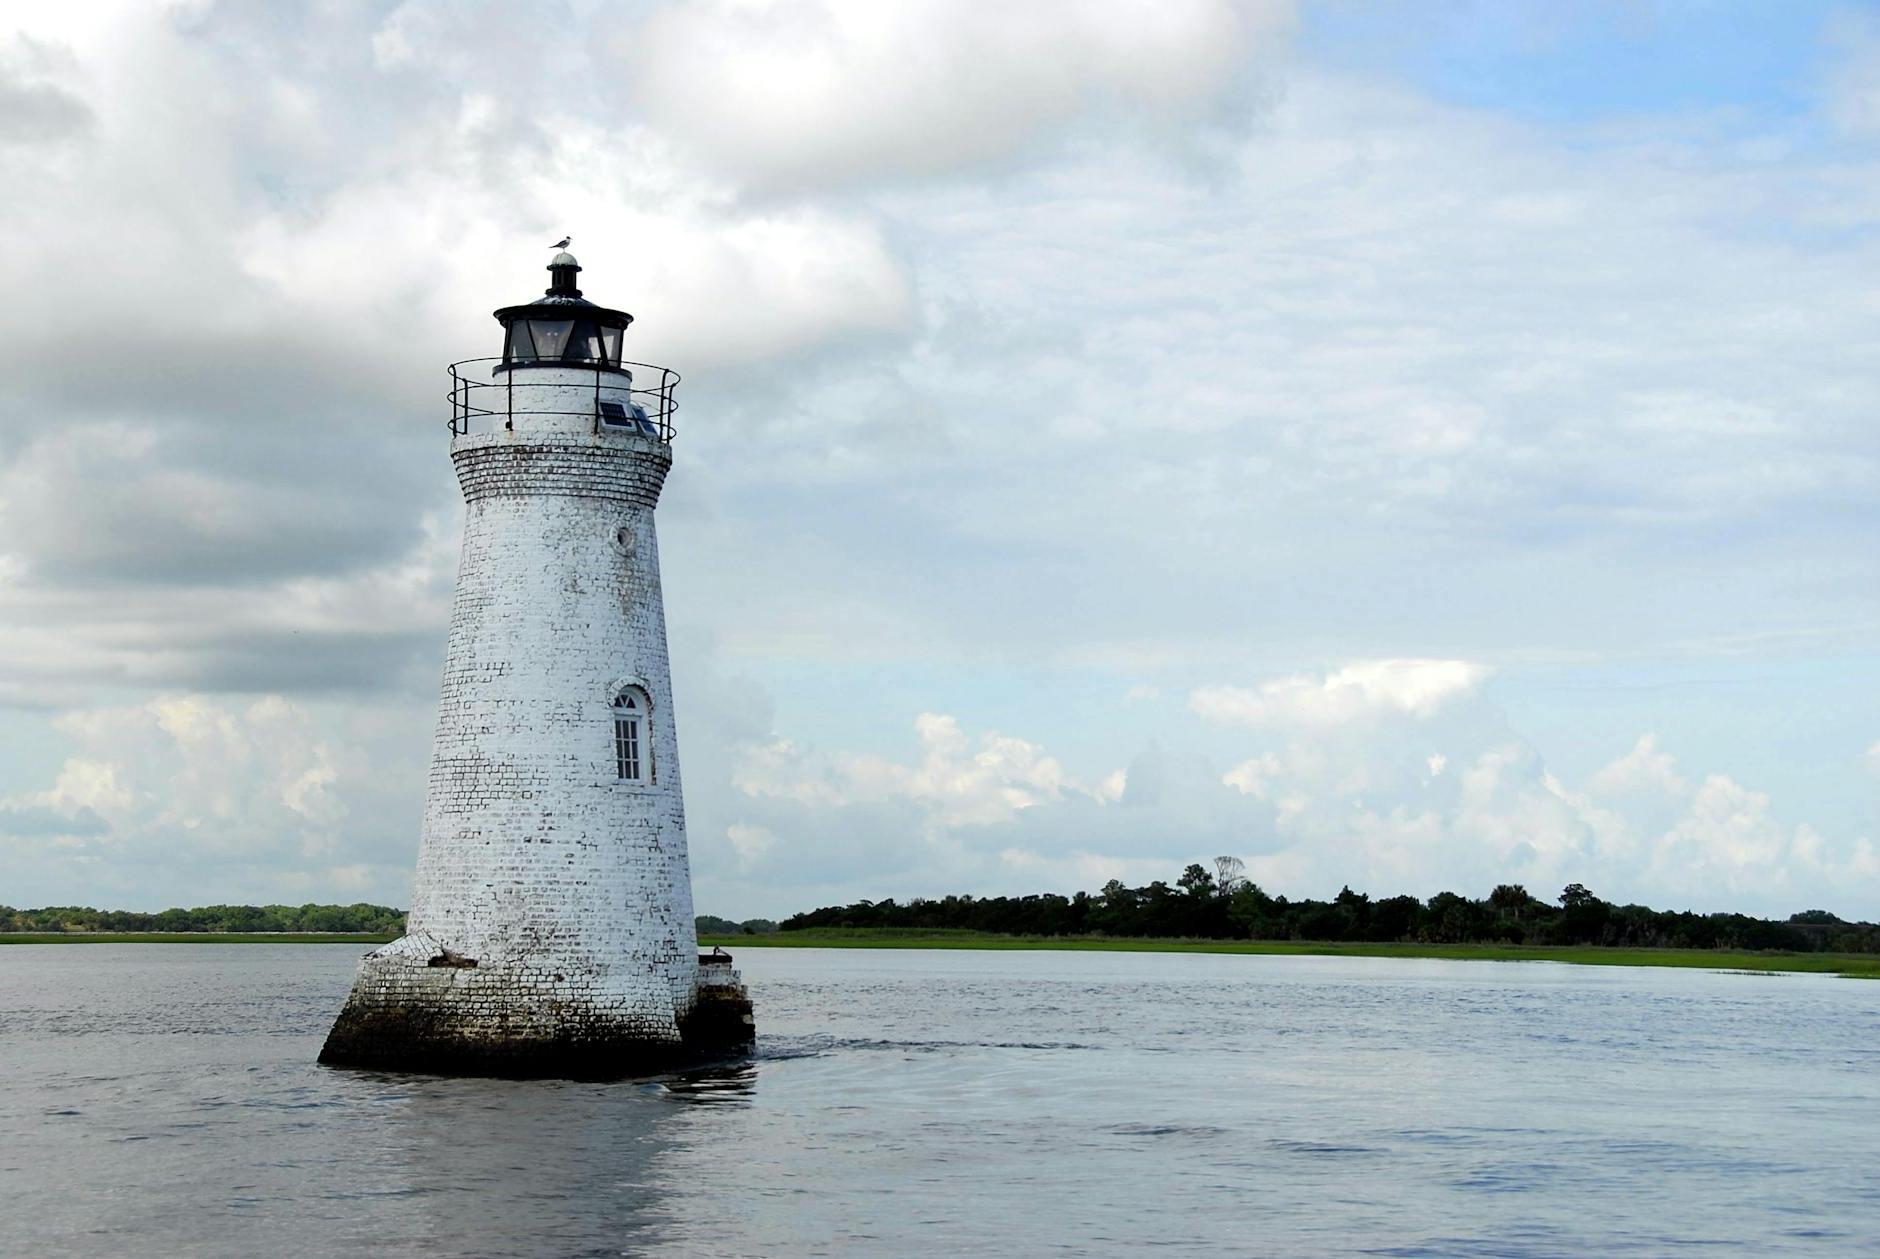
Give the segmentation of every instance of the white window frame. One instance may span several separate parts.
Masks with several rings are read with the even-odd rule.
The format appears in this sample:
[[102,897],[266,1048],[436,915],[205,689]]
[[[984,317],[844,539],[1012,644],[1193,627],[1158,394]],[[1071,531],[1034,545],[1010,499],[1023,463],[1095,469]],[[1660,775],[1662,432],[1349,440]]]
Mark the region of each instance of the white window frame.
[[655,782],[652,748],[651,700],[646,691],[636,684],[617,688],[610,705],[612,740],[612,758],[615,781],[624,785],[647,786]]

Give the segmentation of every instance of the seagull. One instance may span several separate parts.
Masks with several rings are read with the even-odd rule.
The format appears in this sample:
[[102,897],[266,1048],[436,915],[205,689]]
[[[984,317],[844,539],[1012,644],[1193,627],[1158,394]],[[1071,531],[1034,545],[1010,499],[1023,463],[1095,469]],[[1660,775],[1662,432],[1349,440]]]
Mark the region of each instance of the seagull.
[[560,241],[555,244],[549,247],[557,250],[566,249],[571,243],[571,236],[564,236]]

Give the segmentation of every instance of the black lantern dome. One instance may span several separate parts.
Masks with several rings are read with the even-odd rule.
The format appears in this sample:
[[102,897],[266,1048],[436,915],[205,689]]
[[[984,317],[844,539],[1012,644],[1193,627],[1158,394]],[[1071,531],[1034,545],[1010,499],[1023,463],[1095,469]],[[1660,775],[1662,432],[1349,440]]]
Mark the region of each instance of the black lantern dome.
[[571,253],[559,252],[548,265],[552,281],[544,296],[530,303],[498,309],[493,315],[505,328],[504,353],[496,372],[528,367],[573,365],[604,370],[621,370],[621,338],[634,317],[624,312],[601,307],[583,298],[574,278],[581,267]]

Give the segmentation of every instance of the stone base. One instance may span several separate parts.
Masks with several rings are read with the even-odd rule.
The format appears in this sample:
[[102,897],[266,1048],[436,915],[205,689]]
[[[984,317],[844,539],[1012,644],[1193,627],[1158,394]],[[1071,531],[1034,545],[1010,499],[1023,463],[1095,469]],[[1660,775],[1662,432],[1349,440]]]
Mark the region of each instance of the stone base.
[[732,1053],[745,1051],[755,1040],[753,1003],[737,972],[731,967],[732,957],[715,949],[713,954],[699,956],[699,978],[692,1010],[678,1022],[683,1043],[702,1052]]
[[519,978],[516,970],[457,956],[422,937],[406,937],[367,956],[318,1058],[325,1065],[446,1075],[603,1080],[650,1074],[746,1051],[755,1037],[750,1000],[735,972],[724,964],[706,968],[690,1013],[675,1020],[669,999],[652,1005],[578,991],[548,991]]

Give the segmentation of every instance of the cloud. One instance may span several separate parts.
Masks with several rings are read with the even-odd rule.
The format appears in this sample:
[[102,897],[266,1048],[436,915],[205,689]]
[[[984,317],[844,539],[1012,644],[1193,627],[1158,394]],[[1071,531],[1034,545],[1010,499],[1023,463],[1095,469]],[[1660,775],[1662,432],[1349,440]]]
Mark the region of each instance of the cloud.
[[1720,774],[1711,774],[1688,795],[1684,816],[1658,840],[1655,858],[1665,878],[1691,886],[1723,886],[1738,894],[1749,889],[1751,882],[1786,881],[1785,858],[1801,832],[1780,825],[1771,815],[1769,795],[1751,790]]
[[1827,29],[1829,47],[1833,55],[1823,87],[1827,117],[1837,126],[1851,135],[1869,137],[1880,133],[1880,28],[1871,15],[1845,11],[1835,14]]
[[776,843],[776,837],[764,827],[741,824],[734,824],[726,829],[726,835],[737,855],[739,868],[744,869],[756,865]]
[[9,548],[34,578],[83,583],[230,586],[355,570],[401,557],[419,541],[419,520],[384,510],[384,504],[428,496],[428,478],[395,464],[354,465],[339,486],[327,481],[338,469],[318,467],[336,452],[318,449],[304,453],[274,443],[275,465],[227,467],[202,458],[181,435],[142,425],[80,423],[34,439],[0,469],[0,522]]
[[[1237,666],[1252,641],[1286,660],[1317,653],[1349,658],[1690,649],[1725,625],[1814,632],[1860,621],[1845,605],[1816,621],[1777,613],[1800,585],[1820,594],[1865,571],[1843,522],[1869,519],[1879,468],[1863,435],[1865,386],[1819,350],[1857,333],[1867,298],[1835,259],[1851,236],[1799,222],[1793,171],[1722,161],[1733,135],[1706,132],[1649,154],[1624,137],[1559,134],[1367,85],[1296,70],[1275,110],[1210,184],[1124,148],[1056,156],[986,190],[928,187],[874,198],[905,226],[922,318],[914,343],[789,380],[790,401],[741,410],[735,439],[708,451],[725,494],[764,495],[790,522],[738,545],[810,597],[760,600],[795,620],[822,620],[835,656],[862,637],[907,643],[909,608],[927,632],[991,635],[1002,648],[1114,668],[1155,660]],[[893,505],[865,535],[840,526],[856,503]],[[856,615],[852,592],[871,577],[877,616]],[[989,625],[976,615],[982,596],[1009,610]],[[1688,584],[1687,599],[1654,600],[1665,582]],[[1638,609],[1642,641],[1612,608]]]
[[1252,48],[1290,24],[1291,5],[1280,0],[1209,0],[1173,6],[1144,0],[1043,0],[1021,5],[915,0],[889,5],[850,0],[793,3],[710,0],[663,7],[616,41],[634,101],[655,125],[710,166],[757,187],[788,188],[934,175],[1007,160],[1087,115],[1194,121],[1245,67]]
[[59,49],[17,34],[0,47],[0,147],[54,145],[84,134],[92,124],[93,114],[81,97],[52,78],[71,69],[71,58],[59,55]]
[[0,625],[0,701],[52,707],[101,703],[128,688],[314,693],[341,689],[370,693],[398,692],[420,675],[432,685],[448,613],[456,538],[439,535],[432,520],[421,549],[364,572],[282,579],[233,587],[181,585],[175,570],[168,581],[137,582],[130,573],[107,580],[34,582],[0,572],[0,589],[10,614]]
[[[32,14],[27,34],[0,48],[0,83],[57,84],[86,114],[77,130],[40,111],[34,143],[0,153],[11,183],[36,189],[0,214],[10,236],[45,244],[0,258],[0,283],[35,300],[0,313],[0,332],[20,367],[0,381],[0,578],[9,604],[0,703],[89,703],[98,684],[251,691],[398,688],[420,650],[443,635],[459,505],[443,454],[442,364],[494,349],[489,309],[540,288],[539,244],[578,221],[600,297],[631,302],[638,355],[673,355],[686,372],[731,371],[847,338],[899,335],[911,315],[911,283],[875,219],[830,205],[743,207],[725,183],[678,168],[659,139],[607,97],[609,76],[560,66],[570,45],[552,25],[486,7],[409,3],[388,16],[341,6],[286,21],[225,7],[134,5]],[[511,90],[538,80],[554,93]]]
[[92,809],[83,806],[69,813],[44,806],[0,802],[0,835],[27,837],[59,836],[79,838],[93,838],[109,833],[110,825]]
[[345,818],[347,809],[329,789],[337,778],[337,748],[312,736],[306,712],[280,696],[267,696],[239,708],[196,695],[166,696],[137,706],[74,712],[58,722],[107,773],[110,790],[96,793],[96,806],[135,827],[222,834],[225,843],[245,843],[251,830],[278,833],[284,828],[327,827]]
[[1689,793],[1690,785],[1677,774],[1675,758],[1659,749],[1657,735],[1646,734],[1640,736],[1631,752],[1601,769],[1590,782],[1591,789],[1605,796],[1654,795],[1680,799]]
[[1262,851],[1271,810],[1221,785],[1219,771],[1205,761],[1148,746],[1121,768],[1084,777],[1068,774],[1056,756],[1034,742],[988,730],[971,734],[949,715],[926,713],[915,719],[912,755],[824,753],[769,736],[743,744],[730,770],[735,793],[728,799],[713,795],[709,809],[735,818],[720,841],[708,831],[694,841],[694,858],[701,872],[699,899],[786,913],[779,896],[828,902],[886,895],[936,895],[957,890],[1039,891],[1039,880],[1083,876],[1165,878],[1196,851]]
[[1426,719],[1451,702],[1474,693],[1492,671],[1487,665],[1459,660],[1388,659],[1350,663],[1321,677],[1305,675],[1280,678],[1253,690],[1228,686],[1208,686],[1191,692],[1189,708],[1204,720],[1253,728],[1280,726],[1338,726],[1392,716]]
[[1708,910],[1732,905],[1769,913],[1790,913],[1801,901],[1833,903],[1880,876],[1871,841],[1837,842],[1776,817],[1770,796],[1716,772],[1692,781],[1651,735],[1577,785],[1561,779],[1527,743],[1481,725],[1453,725],[1451,754],[1420,754],[1422,723],[1369,728],[1361,739],[1312,717],[1290,728],[1284,745],[1219,770],[1195,746],[1146,746],[1120,773],[1079,775],[1038,744],[991,732],[971,735],[952,717],[924,713],[916,723],[916,755],[818,753],[774,737],[749,743],[737,763],[726,852],[702,844],[706,897],[779,913],[787,886],[818,904],[889,895],[1088,890],[1110,877],[1167,878],[1182,865],[1223,853],[1241,855],[1275,893],[1327,896],[1344,883],[1382,895],[1453,890],[1479,896],[1499,882],[1519,882],[1543,891],[1577,881],[1610,898]]
[[97,816],[97,811],[122,812],[134,804],[135,796],[123,780],[116,764],[75,755],[65,760],[52,787],[32,798],[38,806],[66,814]]
[[1067,776],[1057,761],[1032,742],[988,732],[971,739],[952,716],[924,712],[913,723],[922,755],[914,764],[902,764],[878,755],[857,755],[820,759],[786,741],[770,741],[747,750],[732,783],[746,796],[783,798],[805,804],[836,806],[897,800],[917,804],[927,816],[929,829],[944,830],[1009,822],[1021,811],[1073,795],[1099,799],[1102,791],[1085,788]]
[[1479,895],[1496,882],[1513,881],[1544,889],[1578,881],[1613,899],[1703,910],[1733,907],[1780,915],[1795,911],[1803,901],[1844,904],[1880,872],[1869,839],[1832,843],[1809,827],[1779,821],[1769,796],[1716,773],[1691,783],[1646,736],[1635,750],[1596,773],[1579,789],[1558,779],[1531,749],[1518,744],[1483,747],[1445,785],[1439,780],[1388,787],[1382,779],[1360,795],[1344,789],[1304,761],[1270,757],[1238,767],[1228,778],[1243,790],[1290,803],[1276,815],[1283,851],[1293,856],[1292,885],[1321,893],[1343,881],[1381,892],[1406,890],[1424,897],[1444,888]]
[[[315,709],[274,695],[235,704],[200,694],[170,693],[141,703],[69,711],[56,719],[57,732],[72,746],[49,786],[0,800],[0,840],[12,872],[12,895],[22,903],[70,898],[45,895],[45,889],[75,878],[93,890],[86,900],[141,907],[222,899],[355,898],[363,891],[399,904],[408,893],[409,861],[415,852],[422,759],[407,747],[423,734],[380,708]],[[374,773],[377,764],[396,766],[390,796]]]

